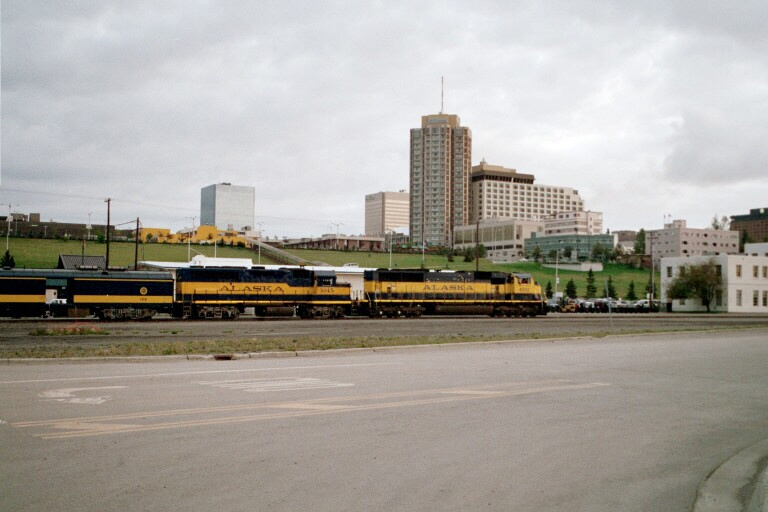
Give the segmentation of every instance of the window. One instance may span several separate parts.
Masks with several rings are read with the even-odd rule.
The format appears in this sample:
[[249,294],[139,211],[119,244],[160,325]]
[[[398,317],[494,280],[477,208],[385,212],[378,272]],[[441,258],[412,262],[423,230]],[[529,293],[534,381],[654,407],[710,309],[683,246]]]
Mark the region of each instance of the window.
[[666,267],[667,278],[671,278],[673,273],[673,268],[671,267]]
[[716,290],[715,293],[715,302],[716,306],[722,306],[722,296],[723,298],[722,290]]
[[768,291],[763,291],[762,296],[762,303],[763,307],[768,307]]
[[736,290],[736,304],[737,306],[741,306],[742,304],[742,290]]
[[740,265],[736,265],[736,277],[741,277],[742,273],[742,266]]
[[753,306],[757,307],[759,304],[759,292],[756,290],[754,290],[753,293]]
[[753,265],[753,276],[754,278],[758,278],[759,272],[759,267],[755,265],[754,267]]

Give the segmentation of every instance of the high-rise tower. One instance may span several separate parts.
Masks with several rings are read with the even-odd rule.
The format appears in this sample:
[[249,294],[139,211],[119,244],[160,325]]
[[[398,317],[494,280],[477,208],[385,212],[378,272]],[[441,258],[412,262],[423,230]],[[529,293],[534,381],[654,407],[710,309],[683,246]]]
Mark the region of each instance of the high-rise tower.
[[452,236],[454,227],[469,224],[469,194],[470,182],[472,137],[470,128],[460,126],[460,120],[458,115],[441,114],[422,116],[421,128],[411,129],[410,145],[410,235],[413,243],[419,245],[451,247],[453,242]]
[[234,186],[229,183],[220,183],[201,188],[201,214],[200,221],[201,225],[213,225],[222,230],[251,231],[254,225],[255,188],[248,186]]

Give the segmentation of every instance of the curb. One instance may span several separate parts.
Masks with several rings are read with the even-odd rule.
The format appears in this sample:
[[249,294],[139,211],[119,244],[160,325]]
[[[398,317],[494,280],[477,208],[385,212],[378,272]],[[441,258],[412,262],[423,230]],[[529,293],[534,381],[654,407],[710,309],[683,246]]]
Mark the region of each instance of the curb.
[[700,486],[698,490],[693,512],[768,512],[768,439],[764,439],[744,449],[726,461],[714,470],[704,481]]

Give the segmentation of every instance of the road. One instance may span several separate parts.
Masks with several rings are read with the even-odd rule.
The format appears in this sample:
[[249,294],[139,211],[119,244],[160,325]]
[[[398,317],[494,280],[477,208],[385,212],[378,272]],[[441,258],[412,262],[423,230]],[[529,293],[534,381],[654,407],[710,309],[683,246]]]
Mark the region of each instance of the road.
[[386,510],[686,511],[692,508],[698,486],[723,460],[768,437],[768,329],[725,333],[676,333],[574,340],[440,346],[318,353],[310,357],[129,363],[6,364],[0,367],[0,500],[6,510],[48,511],[159,510],[295,511]]
[[[237,321],[189,321],[157,320],[146,322],[105,322],[90,320],[3,321],[0,325],[0,358],[12,353],[15,349],[28,347],[74,345],[85,347],[104,346],[138,342],[173,342],[239,339],[274,339],[364,337],[383,337],[408,339],[439,338],[446,341],[470,341],[478,339],[519,338],[540,338],[564,336],[602,336],[608,333],[674,331],[678,330],[768,327],[768,315],[729,315],[623,314],[619,315],[597,314],[552,314],[544,317],[530,318],[490,318],[486,316],[462,317],[425,317],[417,319],[383,319],[351,318],[342,320],[248,319]],[[104,330],[105,335],[38,336],[35,331],[47,328],[90,324]]]

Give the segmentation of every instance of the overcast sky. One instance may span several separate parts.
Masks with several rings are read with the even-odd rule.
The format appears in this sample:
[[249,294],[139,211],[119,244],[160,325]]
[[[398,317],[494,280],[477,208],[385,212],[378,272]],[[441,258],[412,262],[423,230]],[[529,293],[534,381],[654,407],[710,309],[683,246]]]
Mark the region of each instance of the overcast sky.
[[112,197],[112,223],[142,221],[142,226],[182,228],[200,220],[200,188],[220,181],[256,187],[256,219],[267,236],[313,236],[336,231],[360,235],[364,229],[364,195],[409,188],[409,129],[419,127],[422,115],[439,113],[441,101],[441,76],[445,76],[444,112],[456,114],[473,133],[473,165],[482,160],[536,175],[536,183],[577,188],[589,210],[602,211],[606,229],[660,229],[666,216],[706,228],[714,215],[743,214],[768,202],[768,1],[671,1],[380,1],[68,1],[2,0],[2,169],[0,195],[1,211],[39,212],[44,220],[80,222],[106,223],[106,197]]

